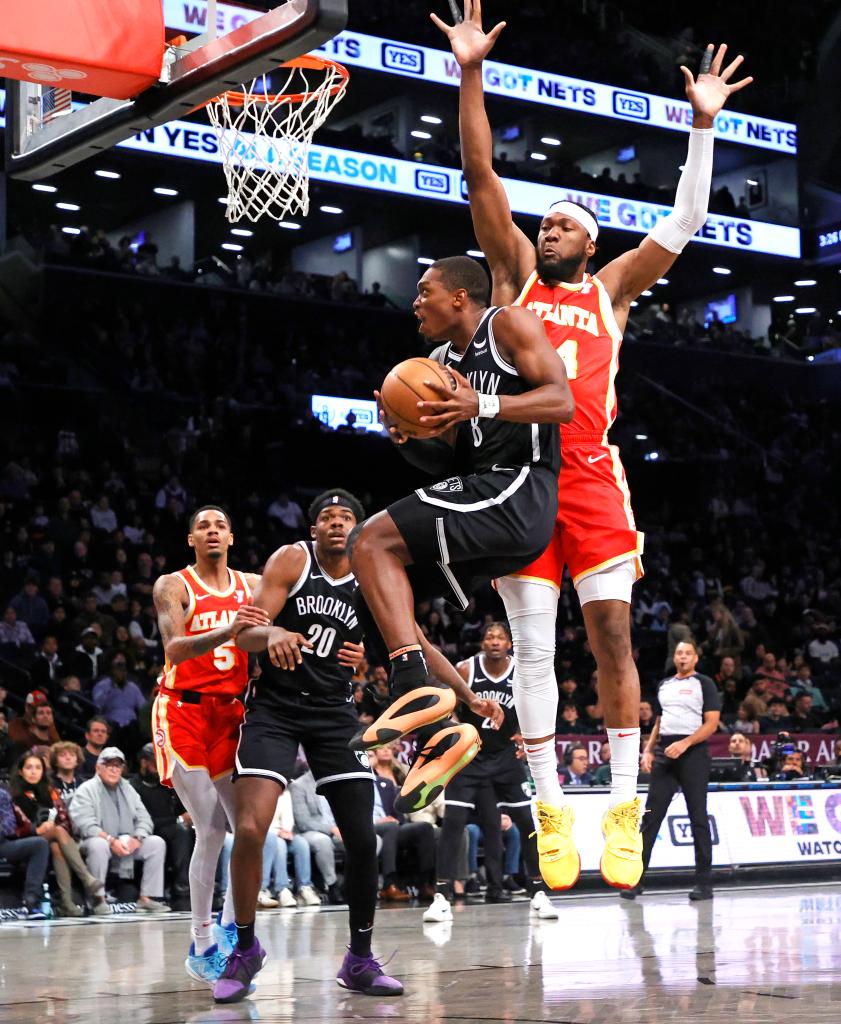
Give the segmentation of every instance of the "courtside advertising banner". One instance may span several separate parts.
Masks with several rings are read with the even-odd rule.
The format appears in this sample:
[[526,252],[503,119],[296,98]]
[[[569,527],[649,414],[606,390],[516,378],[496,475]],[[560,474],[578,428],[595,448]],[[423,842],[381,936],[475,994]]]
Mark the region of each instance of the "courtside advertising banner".
[[[686,101],[487,60],[483,66],[485,92],[498,96],[676,131],[688,131],[692,118],[690,105]],[[454,87],[459,85],[460,69],[450,51],[421,46],[360,33],[343,32],[324,45],[322,52],[348,66]],[[726,110],[715,119],[715,136],[724,141],[795,155],[797,151],[797,132],[795,124]],[[164,0],[165,25],[184,33],[202,33],[206,30],[207,8],[203,0]],[[227,4],[217,6],[217,32],[226,33],[259,16],[260,12]],[[513,22],[507,31],[516,31]]]
[[[709,792],[707,805],[714,867],[811,862],[822,863],[841,860],[841,788],[804,787],[790,788],[781,785],[776,787],[739,789]],[[601,852],[601,821],[608,804],[608,794],[568,786],[564,789],[575,815],[574,831],[584,870],[598,871]],[[692,830],[683,796],[679,793],[672,801],[653,847],[651,868],[694,868],[694,856]]]

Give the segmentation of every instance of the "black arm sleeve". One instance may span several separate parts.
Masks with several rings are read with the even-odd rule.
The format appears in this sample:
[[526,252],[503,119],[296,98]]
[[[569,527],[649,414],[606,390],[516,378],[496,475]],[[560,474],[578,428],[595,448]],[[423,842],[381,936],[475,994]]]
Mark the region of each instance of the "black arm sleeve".
[[431,476],[441,477],[446,475],[452,467],[455,455],[453,446],[440,438],[432,438],[427,440],[415,440],[411,439],[401,445],[397,446],[400,453],[410,464]]
[[713,680],[709,677],[699,674],[698,678],[701,684],[703,700],[702,712],[717,711],[721,710],[722,703],[721,696]]

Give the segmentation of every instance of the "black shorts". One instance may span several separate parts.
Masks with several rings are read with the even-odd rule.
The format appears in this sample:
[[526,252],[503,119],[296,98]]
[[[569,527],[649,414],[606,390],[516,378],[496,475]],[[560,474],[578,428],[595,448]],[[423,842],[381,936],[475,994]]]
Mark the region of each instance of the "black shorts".
[[243,776],[256,776],[271,779],[286,787],[294,778],[299,745],[315,778],[316,789],[330,782],[357,778],[374,780],[366,752],[353,752],[348,747],[348,743],[360,727],[354,703],[319,704],[307,697],[290,692],[281,694],[275,692],[270,703],[248,698],[236,755],[234,779]]
[[409,549],[414,563],[407,569],[416,601],[442,594],[459,608],[466,608],[471,593],[484,583],[514,573],[539,557],[549,544],[557,515],[557,478],[550,470],[538,465],[449,478],[426,488],[419,488],[411,495],[392,504],[387,509]]
[[475,809],[478,793],[481,787],[489,787],[493,789],[497,804],[501,811],[507,811],[511,808],[530,806],[532,799],[525,769],[521,762],[507,753],[503,756],[485,759],[481,755],[451,780],[445,791],[445,805]]

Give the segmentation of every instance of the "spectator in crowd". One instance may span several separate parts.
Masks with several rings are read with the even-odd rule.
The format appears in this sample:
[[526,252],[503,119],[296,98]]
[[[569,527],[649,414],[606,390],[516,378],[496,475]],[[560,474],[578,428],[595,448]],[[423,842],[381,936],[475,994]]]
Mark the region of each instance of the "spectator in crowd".
[[73,631],[82,641],[88,628],[93,628],[97,629],[97,639],[101,638],[103,644],[106,648],[110,646],[113,640],[113,635],[117,625],[114,618],[99,609],[96,594],[91,591],[84,595],[82,610],[73,621]]
[[389,705],[391,700],[387,670],[382,666],[376,666],[373,673],[373,678],[365,686],[362,698],[358,706],[358,712],[362,723],[369,724],[377,719]]
[[9,737],[8,732],[8,724],[5,710],[0,710],[0,773],[5,768],[9,767],[14,759],[16,749]]
[[87,723],[85,734],[85,744],[82,749],[83,759],[81,774],[84,780],[92,778],[96,773],[98,759],[102,751],[108,744],[110,737],[110,727],[107,720],[101,716],[93,716]]
[[562,705],[560,717],[557,723],[557,732],[563,735],[587,734],[591,731],[587,725],[580,720],[578,708],[574,702],[568,701]]
[[72,835],[72,825],[64,802],[56,789],[50,785],[46,757],[29,752],[21,757],[12,776],[10,787],[13,800],[19,812],[18,819],[23,827],[29,824],[30,834],[40,836],[48,841],[60,895],[59,904],[61,915],[67,917],[82,917],[83,911],[75,903],[73,897],[71,871],[79,879],[87,896],[94,900],[94,913],[105,902],[103,897],[104,881],[94,877],[83,860],[78,846]]
[[728,750],[729,756],[742,762],[737,777],[738,781],[748,782],[766,778],[767,774],[762,767],[753,763],[753,749],[751,741],[744,733],[738,732],[732,734],[729,741]]
[[839,649],[837,645],[830,637],[828,623],[820,622],[815,627],[815,636],[809,643],[807,649],[809,658],[814,662],[818,662],[824,667],[837,662],[839,657]]
[[379,899],[392,902],[406,902],[410,897],[398,884],[397,860],[400,852],[411,852],[416,862],[420,898],[430,900],[435,896],[435,834],[432,825],[427,821],[409,822],[393,808],[400,789],[394,780],[393,750],[390,745],[374,750],[376,776],[375,780],[373,817],[376,834],[382,838],[381,856],[383,883]]
[[268,507],[266,514],[268,519],[273,520],[290,536],[298,537],[305,526],[303,512],[300,505],[285,492],[281,492],[277,497]]
[[792,712],[788,720],[787,727],[790,732],[796,733],[815,732],[820,730],[822,725],[822,718],[813,710],[812,695],[801,691],[795,699]]
[[29,670],[33,686],[55,698],[58,692],[60,681],[65,674],[65,669],[58,652],[59,645],[57,637],[52,634],[47,634],[43,638]]
[[707,625],[707,639],[702,646],[703,653],[716,659],[720,659],[728,656],[734,659],[738,666],[744,646],[744,638],[732,614],[723,601],[717,599],[710,603],[710,620]]
[[[263,855],[263,877],[260,895],[271,894],[271,882],[274,878],[276,904],[282,907],[309,906],[321,906],[321,900],[312,885],[310,846],[302,835],[295,833],[294,813],[291,794],[287,787],[278,799],[274,817],[269,829]],[[298,899],[293,895],[288,872],[288,856],[291,851]]]
[[0,680],[0,710],[5,716],[7,723],[11,721],[15,717],[15,713],[8,703],[8,692]]
[[35,747],[50,746],[61,739],[54,723],[53,710],[45,693],[39,690],[32,690],[26,697],[24,715],[13,720],[9,727],[9,739],[21,751]]
[[600,755],[602,764],[596,769],[594,776],[594,784],[605,786],[609,786],[611,782],[610,752],[610,744],[606,742],[601,745]]
[[50,618],[50,613],[47,603],[40,594],[37,578],[27,577],[22,590],[14,597],[10,603],[17,613],[18,620],[26,624],[34,636],[41,635]]
[[136,904],[137,910],[152,913],[168,912],[170,908],[163,903],[166,845],[162,838],[153,834],[152,820],[134,788],[123,776],[125,758],[121,750],[113,746],[104,748],[97,759],[96,776],[82,784],[77,790],[73,803],[73,817],[77,832],[82,838],[82,847],[90,872],[105,884],[110,867],[124,880],[133,880],[135,860],[142,863],[140,894]]
[[589,769],[589,757],[587,748],[584,744],[572,743],[564,753],[564,769],[559,773],[562,786],[588,786],[594,783],[594,776]]
[[641,736],[645,736],[650,734],[654,726],[656,719],[651,701],[647,700],[641,700],[639,714]]
[[760,731],[758,714],[755,704],[747,700],[741,702],[738,706],[736,717],[732,724],[729,728],[731,732],[741,732],[749,734],[754,734]]
[[55,712],[67,734],[80,741],[84,734],[87,722],[96,712],[95,705],[81,693],[81,681],[78,676],[68,675],[60,680],[60,689],[54,701]]
[[769,692],[769,681],[764,675],[758,674],[754,676],[750,687],[743,698],[745,702],[751,707],[756,716],[762,716],[767,713],[768,705],[772,695]]
[[781,668],[776,654],[771,651],[766,651],[760,664],[755,671],[753,687],[755,687],[757,682],[764,679],[766,683],[763,695],[767,701],[770,696],[786,699],[789,691],[785,673]]
[[27,624],[19,620],[15,608],[10,604],[4,611],[2,621],[0,621],[0,645],[9,645],[17,648],[34,647],[35,640]]
[[343,902],[336,869],[336,851],[341,845],[341,833],[336,825],[326,799],[318,794],[315,787],[315,780],[311,771],[307,770],[291,783],[290,787],[295,827],[307,842],[327,890],[328,902],[335,904]]
[[818,714],[828,713],[828,707],[822,692],[814,682],[812,678],[812,672],[810,664],[805,661],[798,666],[795,677],[790,690],[791,696],[794,700],[802,693],[811,697],[813,711]]
[[116,533],[118,525],[116,514],[111,507],[108,495],[103,494],[99,497],[95,504],[91,506],[90,513],[91,523],[95,530],[108,534]]
[[110,674],[99,681],[94,687],[92,695],[93,702],[100,714],[107,719],[111,727],[112,736],[115,746],[121,743],[128,749],[137,749],[139,739],[138,714],[146,699],[137,684],[129,678],[126,655],[117,653],[111,660]]
[[76,791],[85,780],[81,772],[84,761],[84,756],[81,748],[74,742],[62,741],[50,746],[49,758],[52,780],[59,795],[63,800],[69,811]]
[[14,865],[25,865],[25,880],[23,890],[23,907],[26,916],[31,919],[44,919],[45,915],[40,908],[42,894],[50,857],[50,847],[47,839],[33,831],[31,824],[20,821],[16,813],[10,793],[5,787],[0,786],[0,857]]
[[788,729],[789,717],[789,710],[785,701],[781,698],[774,698],[769,704],[767,713],[764,717],[760,719],[760,724],[759,732],[764,733],[775,734],[781,730]]
[[718,673],[713,678],[722,694],[728,687],[728,682],[733,681],[735,691],[739,691],[742,686],[742,675],[738,668],[736,660],[733,656],[728,655],[721,658]]
[[68,665],[69,672],[77,676],[84,682],[91,683],[101,676],[105,660],[104,649],[99,645],[100,633],[96,627],[88,626],[82,630],[79,643],[75,648]]
[[774,781],[800,781],[810,778],[802,751],[798,750],[785,755],[781,767],[774,777]]
[[147,743],[139,752],[139,771],[129,779],[152,821],[155,836],[159,836],[166,844],[166,865],[171,871],[172,891],[171,908],[177,911],[190,910],[189,885],[189,866],[194,844],[194,835],[191,818],[185,810],[173,788],[162,784],[158,775],[153,744]]

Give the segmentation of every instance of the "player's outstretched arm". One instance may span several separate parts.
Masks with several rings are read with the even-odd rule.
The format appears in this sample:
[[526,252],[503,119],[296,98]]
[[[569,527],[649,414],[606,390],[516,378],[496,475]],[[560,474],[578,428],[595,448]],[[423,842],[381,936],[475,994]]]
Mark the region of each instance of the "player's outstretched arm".
[[482,63],[505,25],[502,21],[486,34],[482,28],[480,0],[465,0],[464,20],[450,27],[432,13],[431,19],[447,37],[461,70],[459,120],[462,163],[476,239],[489,262],[493,281],[493,302],[498,305],[508,305],[516,300],[535,263],[534,246],[512,220],[510,206],[502,183],[492,166],[493,148],[492,135],[484,104]]
[[234,621],[227,625],[196,636],[186,637],[184,616],[186,589],[181,579],[172,573],[160,577],[153,587],[153,599],[158,619],[158,624],[167,660],[173,665],[198,657],[231,640],[247,625],[260,626],[270,621],[262,610],[250,604],[240,606]]
[[533,388],[520,395],[480,395],[462,374],[450,367],[449,371],[456,379],[458,386],[454,392],[433,380],[423,381],[440,395],[440,400],[419,402],[420,423],[431,429],[443,429],[478,416],[487,416],[517,423],[567,423],[573,418],[575,406],[563,362],[548,342],[541,322],[534,313],[521,307],[508,307],[496,313],[493,323],[494,336],[500,353]]
[[253,597],[255,607],[263,611],[265,623],[246,627],[236,635],[237,647],[250,652],[268,650],[272,665],[290,671],[302,662],[301,649],[313,646],[302,635],[271,624],[285,605],[290,590],[300,576],[306,562],[306,552],[297,545],[287,545],[277,550],[268,560]]
[[754,79],[748,77],[731,84],[730,80],[743,61],[741,54],[722,70],[727,44],[722,44],[716,53],[713,44],[709,44],[702,59],[699,75],[696,80],[686,67],[681,67],[686,83],[686,93],[692,107],[693,119],[686,161],[678,185],[672,212],[657,223],[638,248],[625,253],[605,266],[597,275],[609,293],[620,329],[624,327],[631,302],[666,273],[691,238],[704,224],[707,216],[713,163],[713,123],[729,96],[750,84]]

